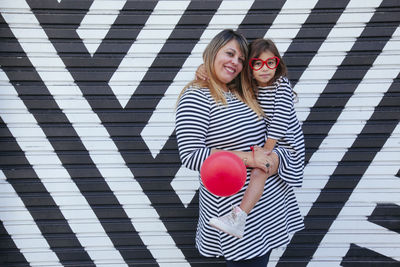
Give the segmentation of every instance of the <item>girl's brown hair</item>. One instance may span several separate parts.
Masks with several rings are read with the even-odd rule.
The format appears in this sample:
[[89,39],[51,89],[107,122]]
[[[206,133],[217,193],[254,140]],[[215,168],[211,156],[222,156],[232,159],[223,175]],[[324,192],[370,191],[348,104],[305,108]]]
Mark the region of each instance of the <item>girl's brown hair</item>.
[[244,36],[238,32],[227,28],[216,35],[207,46],[203,53],[204,66],[209,78],[207,81],[197,80],[193,80],[186,85],[181,92],[178,98],[179,100],[187,88],[191,87],[198,88],[208,87],[211,95],[216,102],[225,105],[227,104],[225,96],[223,91],[220,87],[214,68],[214,64],[215,58],[219,50],[229,42],[229,41],[234,40],[238,43],[241,53],[246,60],[243,63],[243,70],[237,77],[228,84],[229,89],[234,92],[239,99],[250,107],[257,115],[262,116],[263,112],[256,99],[246,72],[243,71],[247,65],[248,47],[248,43]]

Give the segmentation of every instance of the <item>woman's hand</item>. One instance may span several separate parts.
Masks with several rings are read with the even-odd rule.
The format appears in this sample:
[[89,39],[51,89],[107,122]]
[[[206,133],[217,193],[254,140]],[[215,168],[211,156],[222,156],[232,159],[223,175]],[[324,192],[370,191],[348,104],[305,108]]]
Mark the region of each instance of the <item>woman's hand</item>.
[[258,146],[254,146],[253,149],[253,166],[250,167],[258,168],[262,170],[266,173],[268,174],[269,172],[267,165],[268,161],[268,154],[265,150]]
[[268,176],[275,174],[277,172],[279,164],[279,158],[277,154],[271,151],[266,150],[263,148],[258,146],[254,146],[253,151],[254,151],[254,155],[255,167],[259,168],[268,174]]
[[197,80],[206,80],[204,81],[208,80],[208,76],[205,68],[203,64],[202,64],[197,68],[195,76],[196,81]]

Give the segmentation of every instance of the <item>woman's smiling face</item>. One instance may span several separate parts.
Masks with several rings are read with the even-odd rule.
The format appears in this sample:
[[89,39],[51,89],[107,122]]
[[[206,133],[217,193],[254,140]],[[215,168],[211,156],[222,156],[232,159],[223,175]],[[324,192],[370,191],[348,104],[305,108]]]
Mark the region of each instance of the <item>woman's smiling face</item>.
[[[245,59],[241,52],[239,45],[237,41],[233,39],[227,43],[219,50],[215,58],[214,63],[214,71],[216,75],[218,82],[224,85],[230,82],[241,72],[243,68],[243,64]],[[228,88],[223,88],[226,90]]]

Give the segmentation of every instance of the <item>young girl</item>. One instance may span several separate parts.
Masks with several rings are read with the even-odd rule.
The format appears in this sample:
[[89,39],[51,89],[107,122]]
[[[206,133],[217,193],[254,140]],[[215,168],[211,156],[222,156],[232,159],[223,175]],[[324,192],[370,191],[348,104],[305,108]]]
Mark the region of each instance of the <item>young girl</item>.
[[[278,176],[291,186],[300,187],[303,175],[305,150],[302,130],[294,109],[294,99],[295,95],[287,78],[287,69],[280,55],[276,46],[271,40],[265,39],[258,39],[250,44],[249,51],[249,62],[248,75],[252,80],[252,84],[256,94],[257,99],[265,114],[265,121],[267,125],[267,139],[264,146],[266,153],[277,153],[282,164],[290,164],[290,168],[291,172],[286,172],[278,169]],[[255,168],[251,173],[249,185],[245,192],[239,207],[234,207],[232,212],[224,216],[211,218],[209,222],[210,225],[224,232],[239,238],[243,237],[245,229],[246,217],[257,203],[263,193],[266,182],[269,175],[263,171]],[[279,147],[285,148],[290,153],[283,156],[277,149]],[[276,166],[276,162],[267,163],[267,167],[272,166]],[[256,150],[262,149],[255,146]],[[206,76],[197,74],[203,78]]]

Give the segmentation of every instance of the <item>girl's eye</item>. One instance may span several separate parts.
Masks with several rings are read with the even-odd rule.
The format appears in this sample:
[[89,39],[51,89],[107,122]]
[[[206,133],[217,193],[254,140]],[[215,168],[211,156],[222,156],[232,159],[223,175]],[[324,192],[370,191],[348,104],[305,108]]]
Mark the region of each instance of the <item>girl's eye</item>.
[[268,60],[267,64],[269,65],[267,66],[274,67],[275,67],[276,64],[276,60],[274,59],[270,59],[272,60]]
[[261,61],[257,60],[258,61],[254,61],[253,64],[254,67],[261,67],[262,63]]
[[227,53],[231,58],[234,54],[232,52],[227,52]]

